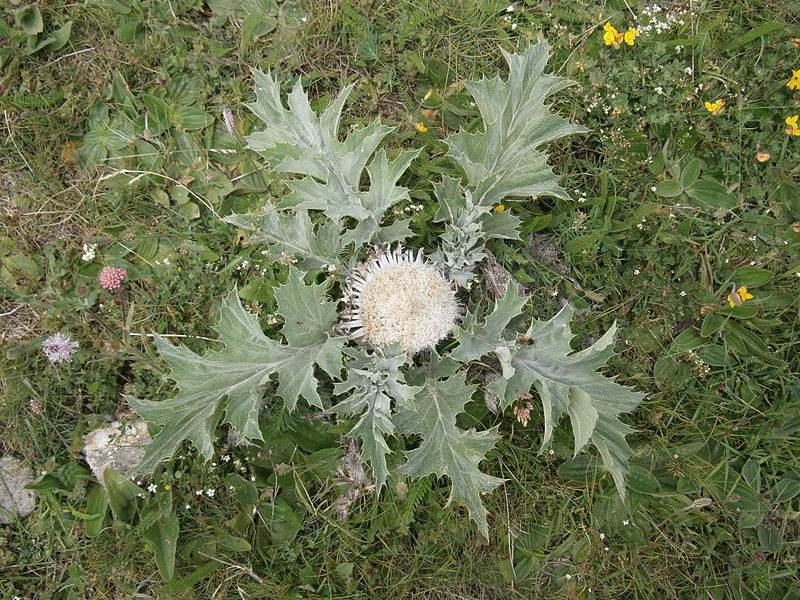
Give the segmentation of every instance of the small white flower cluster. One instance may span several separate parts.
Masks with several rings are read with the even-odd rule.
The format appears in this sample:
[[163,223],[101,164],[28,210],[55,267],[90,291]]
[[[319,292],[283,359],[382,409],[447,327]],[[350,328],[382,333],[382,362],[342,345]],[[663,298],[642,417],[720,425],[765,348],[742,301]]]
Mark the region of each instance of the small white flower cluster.
[[246,259],[245,259],[236,266],[236,270],[239,271],[245,270],[249,267],[250,263],[250,261]]
[[695,17],[696,13],[681,6],[663,7],[657,4],[644,7],[637,23],[634,27],[643,35],[651,33],[662,33],[678,26],[685,25],[687,14],[691,17]]
[[403,209],[405,213],[417,213],[424,209],[424,205],[420,203],[416,204],[412,203]]
[[587,201],[587,197],[586,193],[583,192],[578,189],[575,189],[574,192],[578,197],[577,201],[580,203],[584,203]]
[[517,28],[519,24],[512,22],[512,17],[510,13],[512,13],[516,10],[515,5],[511,4],[506,7],[505,12],[510,14],[503,15],[503,21],[510,24],[511,29],[513,30]]
[[162,264],[166,266],[171,265],[170,261],[168,257],[164,257],[163,259],[159,260],[157,259],[153,262],[157,265]]
[[285,265],[294,264],[298,262],[298,260],[285,252],[282,252],[281,257],[280,255],[279,261],[280,263]]
[[699,379],[703,380],[711,371],[711,367],[702,360],[694,351],[690,350],[687,354],[688,354],[690,360],[693,364],[693,370],[697,375]]
[[98,247],[98,244],[90,244],[84,243],[82,248],[83,252],[81,259],[86,262],[92,261],[96,255],[96,251]]

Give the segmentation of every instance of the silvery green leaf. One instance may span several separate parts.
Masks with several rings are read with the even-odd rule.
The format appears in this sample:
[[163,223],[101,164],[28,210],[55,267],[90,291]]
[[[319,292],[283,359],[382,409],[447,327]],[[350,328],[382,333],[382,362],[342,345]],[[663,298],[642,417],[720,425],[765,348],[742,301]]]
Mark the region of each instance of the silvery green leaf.
[[282,332],[290,345],[298,347],[311,345],[329,333],[337,321],[336,303],[328,300],[324,292],[325,284],[305,285],[302,272],[290,266],[287,284],[279,287],[274,291],[278,306],[277,312],[285,319]]
[[[392,129],[376,121],[364,127],[353,130],[342,140],[338,138],[341,110],[354,84],[346,87],[319,117],[312,111],[307,97],[298,81],[287,98],[288,108],[284,107],[278,82],[268,73],[254,71],[257,101],[247,106],[263,121],[266,128],[247,136],[248,146],[269,160],[272,171],[308,175],[304,178],[285,181],[291,192],[280,202],[280,208],[293,208],[298,211],[320,210],[335,223],[348,216],[358,221],[358,227],[344,236],[345,243],[352,242],[359,244],[371,240],[378,230],[381,217],[387,208],[408,197],[408,190],[395,184],[419,151],[403,151],[390,163],[383,151],[375,152],[379,144]],[[360,189],[365,168],[369,175],[370,184],[367,190]]]
[[506,378],[512,377],[513,369],[510,362],[510,349],[516,345],[515,339],[509,340],[505,339],[505,331],[511,321],[522,314],[522,309],[527,303],[527,299],[519,294],[518,286],[512,283],[509,287],[506,295],[496,302],[491,313],[482,319],[474,312],[467,312],[462,321],[461,326],[455,329],[454,336],[460,345],[450,353],[452,358],[465,362],[478,359],[490,353],[494,353],[500,361]]
[[465,374],[461,373],[444,380],[427,379],[423,388],[408,406],[400,406],[394,420],[397,430],[406,435],[419,434],[423,440],[419,447],[406,453],[408,461],[398,470],[412,477],[423,477],[432,474],[449,476],[452,485],[448,504],[453,501],[464,504],[483,535],[488,538],[488,527],[485,510],[480,495],[490,492],[504,480],[483,473],[478,466],[498,438],[497,428],[479,432],[473,430],[465,431],[456,426],[456,417],[473,394],[477,386],[465,384]]
[[[212,439],[219,421],[230,424],[240,439],[262,439],[258,424],[258,414],[262,399],[262,386],[276,373],[279,380],[278,394],[283,398],[289,410],[293,410],[301,395],[311,404],[322,408],[313,367],[317,365],[333,377],[338,377],[342,366],[342,339],[329,337],[322,329],[323,319],[317,315],[311,322],[312,335],[300,336],[292,325],[287,336],[305,345],[283,345],[264,336],[256,316],[244,311],[235,289],[224,300],[220,310],[220,321],[216,327],[223,349],[209,351],[201,356],[183,346],[175,346],[159,336],[154,337],[158,350],[171,367],[170,378],[177,382],[178,394],[168,400],[156,401],[126,397],[131,406],[144,420],[160,429],[146,448],[145,458],[136,468],[136,473],[149,473],[163,460],[173,456],[185,440],[191,441],[207,460],[213,457]],[[281,295],[286,299],[302,294],[302,288],[316,294],[315,286],[305,286],[301,280],[290,278]]]
[[540,146],[561,137],[587,130],[551,113],[544,103],[546,97],[572,84],[569,80],[544,73],[549,54],[549,45],[542,40],[521,54],[503,53],[511,69],[506,82],[499,77],[468,83],[468,88],[480,110],[485,130],[479,133],[459,132],[447,138],[450,147],[449,154],[464,168],[475,203],[482,206],[491,206],[502,201],[507,197],[523,197],[549,195],[567,199],[568,195],[559,185],[547,162],[547,155],[537,150]]
[[225,222],[231,223],[251,232],[250,243],[266,243],[272,259],[278,261],[291,261],[296,259],[299,266],[311,269],[318,269],[330,264],[336,265],[340,263],[339,254],[341,247],[338,224],[329,221],[315,229],[306,211],[288,212],[279,212],[272,204],[266,204],[259,213],[234,214],[223,218]]
[[487,239],[497,238],[518,240],[520,236],[518,228],[520,224],[520,219],[509,212],[510,211],[500,212],[493,211],[489,213],[479,216],[478,221],[483,231],[483,236]]
[[493,238],[517,239],[519,234],[516,230],[520,220],[508,213],[492,211],[490,206],[474,204],[471,190],[461,188],[459,181],[444,175],[441,181],[434,184],[434,189],[439,205],[435,221],[446,221],[445,231],[440,237],[439,249],[431,255],[432,260],[438,264],[452,280],[462,287],[469,288],[475,276],[476,265],[487,256],[483,250],[485,240]]
[[375,242],[378,244],[392,244],[395,242],[400,242],[414,235],[414,233],[410,228],[410,219],[400,219],[389,225],[381,226],[374,235]]
[[625,495],[625,479],[627,464],[632,452],[625,438],[634,431],[619,420],[618,415],[633,410],[645,396],[621,385],[598,372],[613,354],[613,341],[617,326],[612,326],[601,338],[590,347],[579,352],[572,352],[569,342],[573,336],[568,325],[574,313],[570,306],[565,306],[552,320],[533,323],[526,334],[533,344],[517,347],[510,360],[515,374],[496,388],[506,406],[519,396],[518,390],[528,391],[534,385],[542,401],[545,421],[544,447],[550,443],[553,429],[566,412],[569,416],[574,434],[576,455],[588,442],[594,445],[603,458],[605,469],[610,472],[621,496]]
[[344,243],[352,243],[358,246],[374,238],[378,241],[394,241],[406,238],[404,229],[397,229],[393,235],[389,235],[381,230],[380,221],[385,211],[396,203],[408,198],[408,189],[396,184],[411,162],[418,155],[419,151],[403,151],[393,160],[389,163],[383,150],[379,150],[367,169],[371,184],[369,189],[361,193],[362,204],[368,213],[367,217],[360,220],[353,230],[346,231],[343,235]]
[[494,311],[482,322],[473,314],[467,314],[460,329],[454,335],[461,345],[450,354],[459,361],[474,360],[492,351],[503,365],[503,378],[490,387],[499,395],[501,408],[506,408],[533,388],[537,391],[542,403],[545,425],[543,448],[550,444],[554,429],[565,414],[569,416],[575,441],[575,455],[591,442],[603,457],[606,470],[610,472],[621,495],[625,495],[624,480],[631,451],[624,437],[634,431],[618,419],[619,415],[636,408],[644,396],[599,373],[613,354],[613,341],[617,326],[612,326],[596,343],[584,350],[574,353],[570,344],[573,335],[569,326],[574,311],[568,305],[549,321],[534,321],[526,333],[529,344],[519,344],[504,337],[503,331],[511,320],[520,314],[525,300],[519,297],[517,287],[511,285],[507,295],[495,305]]
[[347,435],[354,437],[359,437],[362,442],[362,455],[372,467],[378,494],[385,483],[388,475],[386,456],[390,451],[384,436],[394,434],[394,426],[392,422],[392,402],[401,405],[407,405],[419,389],[406,384],[400,368],[407,360],[405,353],[387,357],[355,350],[347,352],[353,359],[348,365],[348,378],[343,382],[335,384],[335,395],[350,394],[347,398],[341,401],[331,411],[346,416],[355,416],[361,414],[361,418]]

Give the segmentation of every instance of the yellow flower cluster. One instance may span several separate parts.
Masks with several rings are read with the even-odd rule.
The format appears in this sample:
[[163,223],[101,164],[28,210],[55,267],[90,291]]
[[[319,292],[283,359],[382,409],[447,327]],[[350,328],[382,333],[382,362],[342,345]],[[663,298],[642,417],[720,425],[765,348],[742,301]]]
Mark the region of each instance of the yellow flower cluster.
[[619,32],[614,26],[607,22],[604,26],[604,30],[603,39],[606,46],[612,46],[618,49],[623,42],[630,46],[634,46],[634,40],[640,31],[629,28],[624,34]]
[[793,74],[789,81],[785,85],[791,89],[800,90],[800,70],[793,70],[792,72]]
[[800,136],[800,127],[798,127],[798,118],[800,118],[800,114],[785,118],[785,122],[787,126],[785,130],[787,134],[796,136]]
[[714,115],[718,115],[723,111],[726,104],[725,100],[719,99],[714,102],[709,102],[707,100],[704,104],[705,108]]
[[754,298],[754,296],[748,292],[747,286],[742,286],[727,296],[727,300],[729,303],[731,308],[733,308],[740,305],[747,300]]

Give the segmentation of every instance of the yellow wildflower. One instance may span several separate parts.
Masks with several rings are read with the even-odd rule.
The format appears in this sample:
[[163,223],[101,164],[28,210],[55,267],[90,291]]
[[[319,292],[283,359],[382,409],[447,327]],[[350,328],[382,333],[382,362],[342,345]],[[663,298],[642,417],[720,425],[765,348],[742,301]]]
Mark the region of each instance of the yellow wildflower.
[[624,42],[630,46],[634,46],[634,38],[638,35],[639,31],[629,28],[627,32],[624,35]]
[[793,70],[792,72],[793,74],[791,78],[785,85],[791,89],[800,90],[800,70]]
[[719,99],[714,102],[710,102],[706,101],[704,104],[705,108],[714,115],[720,114],[724,109],[726,103],[723,99]]
[[798,119],[800,115],[793,115],[795,116],[785,118],[786,127],[785,132],[790,135],[800,136],[800,127],[798,127]]
[[493,210],[496,212],[504,212],[505,210],[505,206],[502,204],[498,204]]
[[424,133],[428,131],[428,129],[424,124],[424,123],[420,121],[414,124],[415,128],[420,132]]
[[622,41],[623,41],[624,37],[614,26],[607,22],[604,26],[604,32],[603,39],[606,46],[612,46],[615,48],[619,48]]
[[771,154],[769,153],[762,153],[760,152],[756,154],[756,159],[757,161],[762,163],[767,161],[771,159]]
[[740,305],[744,302],[750,299],[754,298],[754,296],[748,292],[747,286],[740,286],[739,288],[726,297],[729,303],[731,308],[733,308]]

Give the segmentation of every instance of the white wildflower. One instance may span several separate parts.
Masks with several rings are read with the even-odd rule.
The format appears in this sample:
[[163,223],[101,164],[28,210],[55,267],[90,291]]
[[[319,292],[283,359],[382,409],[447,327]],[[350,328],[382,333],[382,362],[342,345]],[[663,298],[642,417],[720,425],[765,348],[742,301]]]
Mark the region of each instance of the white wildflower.
[[84,243],[82,248],[83,252],[81,259],[86,262],[93,260],[95,258],[98,245],[96,244],[88,244]]
[[405,352],[412,354],[435,345],[450,334],[459,312],[459,308],[453,288],[437,268],[424,261],[421,250],[416,254],[398,247],[396,249],[384,248],[372,259],[359,265],[352,273],[347,284],[346,294],[351,298],[352,306],[345,315],[346,320],[342,325],[355,338],[361,338],[377,348],[399,342]]

